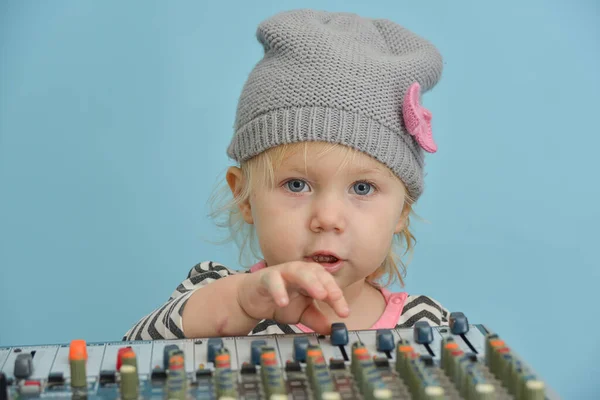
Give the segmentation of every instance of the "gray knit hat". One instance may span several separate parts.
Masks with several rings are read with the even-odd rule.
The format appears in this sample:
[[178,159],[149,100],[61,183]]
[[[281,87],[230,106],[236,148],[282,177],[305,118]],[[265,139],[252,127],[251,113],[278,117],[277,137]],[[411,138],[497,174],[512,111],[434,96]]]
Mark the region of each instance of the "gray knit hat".
[[431,113],[420,105],[420,94],[434,87],[442,73],[442,57],[432,44],[390,20],[364,18],[355,14],[309,10],[296,10],[280,13],[260,23],[256,33],[258,41],[263,45],[264,55],[249,75],[239,99],[235,124],[235,133],[227,152],[232,159],[240,163],[276,145],[305,141],[322,141],[343,144],[367,153],[387,166],[405,183],[412,198],[417,201],[423,190],[424,150],[430,152],[437,151],[431,133]]

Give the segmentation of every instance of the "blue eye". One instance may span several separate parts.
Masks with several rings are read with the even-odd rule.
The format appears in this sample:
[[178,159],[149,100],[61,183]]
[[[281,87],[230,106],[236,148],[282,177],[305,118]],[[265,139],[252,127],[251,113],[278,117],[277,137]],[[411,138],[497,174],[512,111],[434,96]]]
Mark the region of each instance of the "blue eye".
[[356,194],[361,195],[366,195],[370,194],[373,187],[370,183],[362,181],[358,182],[353,185],[353,188]]
[[290,191],[298,193],[298,192],[302,192],[305,187],[307,186],[305,182],[301,180],[297,179],[294,179],[289,181],[285,184]]

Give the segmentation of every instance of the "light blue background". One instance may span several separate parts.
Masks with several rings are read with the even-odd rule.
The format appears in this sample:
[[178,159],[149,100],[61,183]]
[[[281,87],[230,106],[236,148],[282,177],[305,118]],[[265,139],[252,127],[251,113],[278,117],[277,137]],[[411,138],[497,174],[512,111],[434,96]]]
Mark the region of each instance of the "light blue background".
[[257,23],[283,9],[309,7],[389,18],[434,41],[446,59],[443,80],[423,101],[434,114],[434,134],[441,150],[428,158],[426,191],[416,210],[428,223],[416,222],[417,250],[407,278],[407,291],[432,295],[451,309],[464,311],[472,322],[485,323],[502,335],[565,398],[591,398],[600,393],[598,380],[599,332],[598,291],[599,160],[599,7],[597,1],[398,1],[210,1],[138,2],[105,1],[0,1],[0,345],[66,342],[78,337],[91,341],[117,340],[134,322],[166,299],[195,263],[209,258],[236,267],[237,255],[232,246],[219,246],[206,242],[218,237],[205,204],[217,178],[229,164],[224,151],[231,136],[237,99],[245,79],[263,51],[254,36]]

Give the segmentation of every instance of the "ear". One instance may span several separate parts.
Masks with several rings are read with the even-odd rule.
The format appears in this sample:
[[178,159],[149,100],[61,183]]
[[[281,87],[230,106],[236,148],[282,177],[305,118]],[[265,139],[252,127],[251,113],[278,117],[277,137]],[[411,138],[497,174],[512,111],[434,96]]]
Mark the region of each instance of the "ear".
[[411,209],[409,205],[405,203],[403,206],[403,211],[402,209],[401,215],[396,225],[394,232],[396,234],[402,232],[406,225]]
[[[240,168],[236,167],[231,167],[227,169],[226,179],[234,198],[237,197],[244,187],[245,181],[243,174]],[[239,203],[238,206],[241,212],[243,218],[245,222],[249,224],[253,224],[253,220],[249,198],[244,201]]]

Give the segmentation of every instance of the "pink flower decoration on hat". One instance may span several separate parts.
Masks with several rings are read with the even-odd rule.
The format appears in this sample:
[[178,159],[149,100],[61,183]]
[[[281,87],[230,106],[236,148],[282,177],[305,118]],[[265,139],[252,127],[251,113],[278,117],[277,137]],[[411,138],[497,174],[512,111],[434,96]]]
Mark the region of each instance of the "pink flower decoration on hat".
[[404,99],[403,106],[403,114],[405,125],[409,133],[414,136],[419,145],[426,151],[434,154],[437,150],[437,146],[433,139],[431,124],[432,115],[430,111],[423,107],[420,103],[420,86],[418,82],[414,82],[409,88]]

